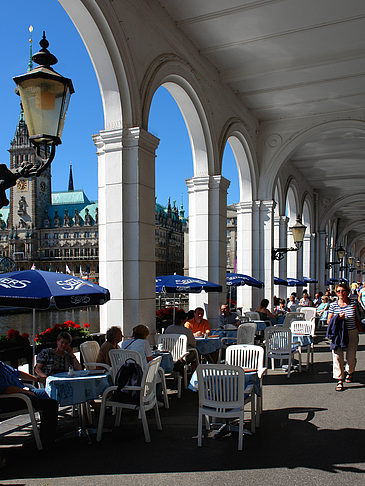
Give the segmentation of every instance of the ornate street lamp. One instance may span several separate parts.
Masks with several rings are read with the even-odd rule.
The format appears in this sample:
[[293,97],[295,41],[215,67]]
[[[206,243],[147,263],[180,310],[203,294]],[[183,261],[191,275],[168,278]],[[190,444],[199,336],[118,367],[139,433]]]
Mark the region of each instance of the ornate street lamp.
[[352,266],[354,262],[354,258],[353,256],[349,256],[348,258],[348,262],[351,267],[352,267]]
[[356,266],[358,269],[361,265],[361,262],[359,258],[358,258],[356,262]]
[[[327,262],[325,266],[326,269],[330,269],[334,266],[332,265],[339,265],[341,264],[346,252],[344,248],[343,248],[341,244],[336,250],[338,261],[332,262]],[[340,270],[342,270],[346,268],[345,265],[344,267],[340,267]]]
[[279,260],[283,259],[286,253],[290,251],[298,251],[302,246],[303,241],[305,233],[307,227],[301,223],[301,218],[298,214],[296,222],[293,226],[289,228],[292,231],[295,247],[289,248],[272,248],[272,260]]
[[56,145],[61,144],[61,137],[71,94],[74,93],[72,81],[53,70],[51,66],[57,63],[57,58],[47,50],[49,44],[43,31],[43,37],[40,42],[41,50],[32,56],[32,60],[40,65],[25,74],[13,78],[17,86],[16,93],[20,95],[25,118],[29,133],[30,142],[36,148],[36,159],[34,164],[26,162],[16,169],[8,170],[5,164],[0,165],[0,208],[9,203],[5,194],[5,189],[15,185],[18,178],[38,176],[50,165],[54,158]]

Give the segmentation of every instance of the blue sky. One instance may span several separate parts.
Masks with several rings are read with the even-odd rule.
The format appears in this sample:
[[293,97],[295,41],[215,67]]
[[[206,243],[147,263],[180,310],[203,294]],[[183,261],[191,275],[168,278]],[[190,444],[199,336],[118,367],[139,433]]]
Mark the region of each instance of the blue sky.
[[[17,0],[17,2],[2,2],[3,24],[2,74],[0,78],[0,87],[2,95],[2,115],[0,119],[0,154],[2,163],[8,163],[10,142],[14,135],[19,116],[19,98],[14,92],[15,84],[12,78],[27,71],[29,56],[29,25],[33,25],[33,53],[39,51],[39,43],[44,29],[50,45],[49,49],[58,59],[58,64],[54,67],[57,72],[72,79],[75,91],[71,99],[61,143],[57,148],[55,160],[52,164],[52,187],[54,191],[67,190],[69,165],[72,161],[75,189],[83,189],[90,199],[97,199],[97,162],[96,151],[91,135],[103,129],[103,116],[100,92],[92,64],[85,47],[75,27],[57,0]],[[191,150],[185,123],[177,106],[172,97],[163,87],[155,93],[150,113],[149,130],[160,139],[156,162],[156,193],[158,202],[165,205],[169,196],[180,206],[182,200],[187,208],[187,191],[185,179],[192,177],[193,173]],[[231,150],[227,146],[223,161],[223,176],[232,181],[228,196],[228,203],[237,202],[239,192],[235,162]]]

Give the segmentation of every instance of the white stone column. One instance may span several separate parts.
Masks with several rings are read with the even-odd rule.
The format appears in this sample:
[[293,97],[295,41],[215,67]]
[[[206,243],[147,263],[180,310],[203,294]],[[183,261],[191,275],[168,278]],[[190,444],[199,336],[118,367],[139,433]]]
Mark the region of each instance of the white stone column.
[[326,242],[326,231],[319,231],[319,243],[318,241],[319,247],[319,253],[318,264],[317,269],[318,267],[318,273],[317,273],[319,289],[324,292],[326,285],[326,275],[327,271],[325,268],[327,255]]
[[110,290],[112,300],[100,308],[100,329],[103,333],[112,325],[121,325],[124,335],[130,335],[133,327],[140,322],[149,326],[151,330],[155,330],[155,152],[159,142],[157,138],[138,127],[126,129],[106,130],[95,136],[94,141],[97,147],[98,161],[99,201],[99,266],[100,284]]
[[[259,279],[259,239],[260,235],[259,228],[259,215],[260,201],[248,201],[236,203],[237,215],[237,273],[248,275]],[[262,293],[261,289],[256,288],[246,285],[237,287],[237,306],[247,310],[253,308],[257,308]]]
[[274,275],[273,271],[274,267],[272,257],[272,251],[274,240],[274,215],[275,201],[270,200],[268,201],[261,201],[260,210],[260,241],[261,263],[261,280],[263,280],[265,284],[264,293],[265,298],[269,299],[270,303],[269,305],[271,308],[273,303],[272,301],[273,295],[275,295],[273,279]]
[[[279,247],[283,248],[287,248],[287,241],[288,227],[289,217],[285,216],[280,216],[279,223]],[[286,280],[287,276],[287,253],[282,260],[279,260],[279,272],[278,277]],[[285,299],[288,295],[288,287],[281,285],[277,287],[280,289],[276,294]],[[276,286],[275,289],[276,291]]]
[[189,307],[193,309],[199,306],[204,308],[212,328],[216,327],[220,304],[226,301],[226,249],[227,205],[227,192],[230,182],[221,176],[204,176],[192,178],[186,181],[189,195],[189,276],[201,278],[223,286],[223,294],[217,293],[189,294]]

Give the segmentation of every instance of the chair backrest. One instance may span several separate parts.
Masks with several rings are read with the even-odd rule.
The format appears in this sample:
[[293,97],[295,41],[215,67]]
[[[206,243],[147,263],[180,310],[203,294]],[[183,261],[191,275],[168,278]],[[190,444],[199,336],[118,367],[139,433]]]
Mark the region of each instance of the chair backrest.
[[262,347],[253,345],[232,345],[227,348],[226,352],[226,356],[225,360],[227,365],[233,365],[248,369],[259,369],[264,367],[264,351]]
[[292,321],[290,327],[292,334],[307,334],[312,336],[313,337],[315,333],[315,322],[307,320],[308,321]]
[[314,307],[300,307],[300,312],[304,314],[305,316],[305,320],[309,321],[310,320],[314,317],[316,316],[316,308]]
[[156,381],[158,372],[162,358],[163,357],[159,356],[148,363],[144,371],[141,383],[140,404],[145,406],[151,403],[156,397]]
[[264,334],[266,350],[267,353],[271,352],[290,353],[292,348],[292,334],[290,329],[286,329],[273,327],[269,327],[265,329]]
[[305,320],[305,316],[303,313],[299,312],[288,312],[285,316],[285,317],[282,328],[286,328],[290,329],[290,325],[293,320]]
[[[96,341],[86,341],[80,345],[80,350],[84,363],[92,362],[95,363],[100,349],[100,344]],[[87,368],[90,369],[94,369],[97,367],[93,366],[91,366]]]
[[174,362],[178,360],[187,353],[187,336],[182,334],[183,335],[175,334],[164,334],[158,336],[158,344],[162,344],[165,350],[170,351]]
[[113,349],[109,351],[109,356],[112,368],[112,375],[113,383],[115,382],[115,378],[117,373],[120,368],[125,362],[128,359],[134,359],[141,367],[143,370],[143,363],[142,356],[136,351],[126,349]]
[[254,344],[254,341],[256,333],[257,326],[256,323],[252,322],[246,322],[240,325],[239,326],[237,332],[237,344]]
[[250,321],[256,320],[260,320],[260,314],[258,312],[254,312],[250,311],[249,312],[245,312],[244,315],[249,318]]
[[244,399],[245,377],[243,368],[234,365],[210,364],[204,364],[197,367],[198,388],[199,398],[199,405],[223,409],[228,408],[242,408],[244,403]]

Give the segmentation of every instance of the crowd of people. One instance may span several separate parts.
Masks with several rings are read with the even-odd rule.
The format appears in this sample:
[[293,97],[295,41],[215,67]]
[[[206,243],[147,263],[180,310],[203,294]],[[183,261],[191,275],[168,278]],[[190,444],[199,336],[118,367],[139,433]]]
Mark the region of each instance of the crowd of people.
[[[315,307],[318,320],[328,326],[328,336],[331,340],[331,346],[333,361],[333,378],[337,380],[336,391],[343,391],[345,383],[352,383],[356,364],[356,355],[361,325],[359,321],[361,312],[365,307],[365,285],[353,284],[349,287],[346,282],[336,285],[335,291],[316,292],[313,300],[305,289],[300,299],[294,291],[287,300],[274,297],[272,312],[268,309],[269,300],[263,298],[256,310],[262,320],[274,325],[289,312],[295,311],[301,307]],[[47,377],[56,373],[67,371],[71,368],[78,370],[82,368],[71,348],[72,337],[66,332],[61,332],[57,338],[56,348],[43,349],[38,355],[34,375],[30,375],[14,369],[0,361],[0,394],[24,393],[30,398],[35,408],[41,412],[41,440],[46,445],[50,445],[55,437],[55,430],[57,422],[58,404],[48,396],[43,388]],[[96,362],[110,365],[109,350],[118,348],[134,350],[141,354],[144,366],[154,358],[148,338],[150,332],[147,326],[140,324],[133,328],[132,337],[124,340],[121,328],[115,325],[108,329],[105,343],[101,346]],[[165,330],[165,334],[178,334],[187,336],[188,349],[193,350],[196,346],[196,338],[209,337],[212,331],[209,321],[204,318],[204,308],[198,307],[187,313],[181,310],[176,312],[175,319]],[[237,312],[232,311],[228,305],[222,305],[217,322],[219,329],[231,329],[241,325],[241,319]],[[19,399],[15,398],[11,400],[0,400],[1,409],[17,410],[24,407]],[[188,362],[195,368],[196,352],[191,352],[185,357],[183,365]],[[41,388],[29,390],[25,388],[23,381],[39,382]],[[344,358],[344,351],[346,351],[346,368]],[[210,356],[210,360],[215,361],[216,357]]]

